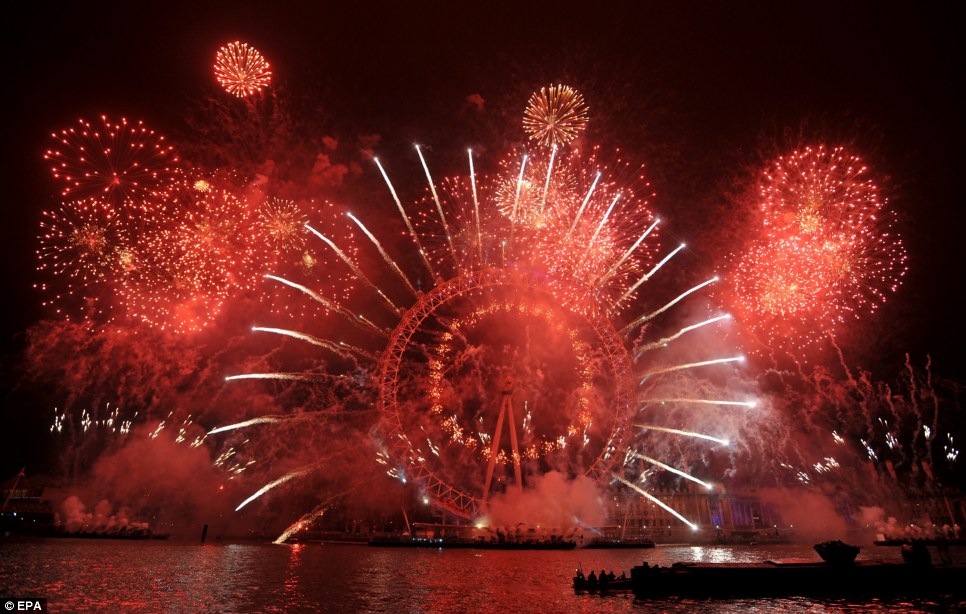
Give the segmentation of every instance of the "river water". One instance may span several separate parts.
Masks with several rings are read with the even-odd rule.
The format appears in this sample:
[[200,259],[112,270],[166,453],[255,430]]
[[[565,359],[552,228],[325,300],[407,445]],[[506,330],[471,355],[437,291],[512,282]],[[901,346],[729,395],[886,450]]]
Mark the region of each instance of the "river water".
[[[44,539],[26,542],[0,543],[0,596],[46,597],[51,612],[491,612],[750,612],[894,611],[909,612],[958,611],[966,605],[917,601],[855,603],[804,599],[701,601],[677,600],[641,601],[628,594],[611,596],[577,595],[572,589],[572,574],[579,564],[587,572],[604,568],[619,575],[645,560],[665,566],[677,561],[746,562],[774,559],[818,558],[808,546],[738,546],[716,547],[666,546],[643,550],[507,551],[461,549],[449,550],[387,548],[348,544],[275,545],[255,543],[184,543],[165,541]],[[859,558],[893,559],[899,555],[896,549],[865,548]]]

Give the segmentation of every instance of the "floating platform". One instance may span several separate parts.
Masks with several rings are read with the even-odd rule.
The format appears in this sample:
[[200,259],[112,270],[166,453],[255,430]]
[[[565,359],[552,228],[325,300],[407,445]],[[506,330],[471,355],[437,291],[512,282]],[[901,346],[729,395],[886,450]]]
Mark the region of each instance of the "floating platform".
[[650,539],[631,539],[627,540],[613,539],[596,539],[581,547],[591,549],[630,549],[655,548],[655,542]]
[[906,545],[914,545],[918,543],[927,546],[958,546],[966,546],[966,539],[956,538],[951,539],[939,538],[888,538],[890,539],[876,540],[872,543],[877,546],[887,546],[900,547]]
[[144,540],[165,540],[169,538],[171,534],[159,534],[143,530],[106,532],[62,531],[56,530],[45,535],[46,537],[65,538],[98,539]]
[[871,562],[841,564],[822,562],[766,561],[758,563],[676,563],[669,567],[650,566],[646,563],[631,569],[631,582],[634,595],[639,598],[779,597],[798,596],[815,597],[859,597],[864,598],[966,595],[966,566]]

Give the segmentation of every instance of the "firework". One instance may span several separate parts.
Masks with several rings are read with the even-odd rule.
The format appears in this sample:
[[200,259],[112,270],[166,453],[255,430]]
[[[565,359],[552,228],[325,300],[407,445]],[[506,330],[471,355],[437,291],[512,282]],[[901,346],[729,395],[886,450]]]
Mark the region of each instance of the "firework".
[[227,190],[213,188],[203,192],[184,186],[160,197],[155,209],[178,212],[163,223],[148,229],[143,233],[133,251],[119,290],[122,301],[130,315],[153,326],[179,332],[195,332],[205,327],[219,314],[224,301],[238,289],[251,289],[260,279],[255,267],[254,242],[251,238],[253,215],[248,203]]
[[763,222],[767,236],[779,240],[796,236],[804,237],[816,243],[814,251],[836,281],[842,293],[849,295],[842,305],[842,309],[854,312],[873,309],[886,300],[888,293],[895,291],[907,269],[905,249],[899,237],[892,229],[894,218],[887,210],[874,182],[866,176],[868,170],[858,157],[850,155],[841,146],[829,150],[819,145],[780,159],[766,172],[761,189]]
[[217,53],[214,68],[215,76],[221,86],[228,92],[240,98],[248,97],[260,91],[268,85],[271,79],[271,71],[268,63],[258,51],[246,43],[236,41],[222,47]]
[[585,129],[588,119],[588,109],[581,94],[569,86],[563,85],[551,85],[533,93],[524,112],[523,127],[532,140],[546,147],[563,145],[575,139],[580,132]]
[[273,198],[266,199],[259,211],[256,222],[260,236],[275,252],[283,255],[301,251],[305,246],[308,232],[306,226],[308,219],[301,207],[295,201]]
[[871,232],[884,207],[876,184],[866,176],[868,170],[856,156],[851,156],[841,146],[829,150],[822,146],[805,148],[788,156],[778,158],[764,173],[760,187],[761,201],[760,209],[767,236],[782,237],[792,234],[821,237],[843,233],[849,235]]
[[752,246],[744,255],[735,270],[732,281],[737,297],[734,307],[739,321],[750,323],[763,335],[768,343],[777,343],[784,339],[807,339],[842,318],[843,314],[835,309],[838,302],[845,298],[839,295],[841,288],[836,282],[838,275],[833,259],[813,242],[800,237],[791,237],[782,240],[762,241]]
[[[618,159],[611,163],[601,162],[596,149],[586,153],[575,149],[561,154],[555,150],[530,156],[509,157],[500,162],[500,172],[493,177],[445,178],[438,187],[437,194],[423,198],[412,218],[419,235],[419,249],[427,254],[427,268],[436,275],[483,266],[515,266],[538,270],[565,283],[560,284],[560,299],[568,306],[616,311],[631,279],[637,279],[642,269],[653,266],[653,255],[659,246],[654,215],[647,201],[653,194],[641,171]],[[431,214],[438,198],[450,220],[451,232],[447,233],[440,216]]]
[[195,265],[209,270],[201,276],[210,279],[224,279],[231,287],[249,291],[259,282],[267,267],[264,257],[259,257],[258,227],[254,209],[246,199],[227,189],[214,189],[203,192],[194,191],[171,238],[185,258]]
[[[125,267],[130,253],[131,239],[127,225],[118,215],[115,208],[109,201],[98,198],[90,198],[61,204],[59,210],[42,212],[38,270],[54,277],[40,286],[51,294],[44,305],[59,305],[65,302],[79,301],[87,308],[93,307],[94,313],[105,313],[109,306],[100,304],[105,295],[109,296],[112,284]],[[95,315],[89,312],[84,315]]]
[[225,277],[210,278],[203,262],[192,261],[189,254],[171,247],[172,242],[167,231],[148,236],[132,261],[131,271],[125,276],[119,290],[120,298],[129,316],[159,329],[183,333],[200,331],[211,323],[220,312],[229,295],[230,288]]
[[[311,286],[337,302],[345,302],[353,291],[357,279],[369,284],[355,262],[357,251],[354,244],[355,238],[342,222],[345,218],[332,202],[294,201],[272,197],[264,200],[256,214],[252,236],[255,270],[276,275],[304,286]],[[322,317],[328,313],[325,307],[315,301],[293,301],[291,291],[282,284],[260,278],[256,285],[260,303],[273,313],[284,313],[300,320]],[[339,265],[329,266],[328,260],[333,248],[349,269]]]
[[836,330],[844,322],[874,311],[898,286],[907,269],[907,255],[901,240],[891,227],[893,218],[885,210],[876,185],[865,176],[867,170],[857,157],[848,155],[841,147],[828,150],[820,145],[778,159],[765,173],[761,186],[763,235],[743,253],[734,257],[728,292],[736,315],[755,336],[771,347],[802,347]]
[[134,123],[122,118],[119,123],[113,123],[105,116],[100,116],[100,122],[91,123],[83,119],[79,120],[80,127],[69,128],[51,135],[57,143],[43,155],[52,165],[50,169],[54,178],[65,184],[60,195],[72,198],[95,196],[106,197],[116,202],[124,198],[140,198],[163,187],[180,176],[179,158],[173,146],[167,144],[164,137],[147,128],[141,120]]
[[540,194],[534,198],[516,200],[515,207],[517,218],[533,220],[537,223],[512,225],[509,257],[535,265],[554,277],[579,281],[584,291],[565,299],[568,305],[597,305],[610,313],[621,309],[619,297],[627,297],[629,282],[653,265],[653,257],[660,246],[658,234],[654,231],[655,217],[647,200],[654,195],[640,168],[634,168],[619,159],[609,164],[602,162],[596,149],[587,154],[575,150],[562,155],[552,150],[549,156],[537,155],[530,158],[525,171],[517,175],[519,183],[539,186]]

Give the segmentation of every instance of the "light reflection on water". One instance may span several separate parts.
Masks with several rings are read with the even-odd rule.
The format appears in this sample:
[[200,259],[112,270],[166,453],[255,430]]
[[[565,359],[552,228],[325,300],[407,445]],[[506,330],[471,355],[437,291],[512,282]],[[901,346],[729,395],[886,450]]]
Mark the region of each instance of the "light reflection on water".
[[[269,612],[318,611],[337,612],[625,612],[708,612],[939,611],[940,604],[913,602],[850,604],[846,602],[801,599],[702,601],[677,600],[643,601],[628,595],[601,596],[575,595],[570,585],[574,569],[626,571],[645,560],[665,566],[677,561],[748,562],[772,559],[817,559],[809,546],[707,547],[660,547],[648,550],[500,551],[374,548],[361,545],[196,544],[171,542],[55,539],[16,543],[0,543],[0,594],[47,597],[53,612],[119,611],[130,612]],[[898,555],[894,550],[866,548],[861,558],[890,558]]]

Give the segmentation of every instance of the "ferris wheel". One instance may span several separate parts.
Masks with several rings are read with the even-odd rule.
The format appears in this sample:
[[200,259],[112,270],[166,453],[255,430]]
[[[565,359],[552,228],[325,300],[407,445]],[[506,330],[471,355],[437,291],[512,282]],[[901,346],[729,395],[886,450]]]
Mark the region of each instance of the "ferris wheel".
[[[437,504],[460,516],[473,519],[483,513],[495,479],[512,469],[514,486],[523,487],[523,465],[532,473],[567,465],[571,473],[581,472],[597,480],[607,474],[618,458],[632,409],[631,358],[611,320],[598,314],[579,314],[555,304],[557,296],[549,281],[511,268],[482,268],[451,277],[421,296],[403,316],[391,335],[379,365],[379,407],[386,439],[394,458],[403,459]],[[571,402],[554,406],[552,396],[532,382],[519,381],[522,372],[534,372],[532,361],[553,368],[538,350],[515,356],[521,371],[514,374],[512,365],[498,364],[487,370],[494,376],[461,388],[481,391],[475,404],[464,398],[454,403],[441,392],[448,378],[465,379],[449,361],[458,337],[482,344],[495,327],[511,327],[511,334],[528,332],[542,339],[557,339],[555,350],[569,353],[561,370],[573,372]],[[423,401],[401,402],[401,379],[414,362],[422,362],[425,353],[420,338],[442,338],[429,352],[427,384]],[[459,454],[440,454],[440,447],[458,448]],[[430,330],[442,318],[448,325],[441,330]],[[487,371],[486,356],[473,365]],[[603,381],[611,388],[606,394],[597,388]],[[426,416],[436,419],[428,421],[437,428],[427,428]],[[460,463],[459,467],[447,466],[447,461]]]

